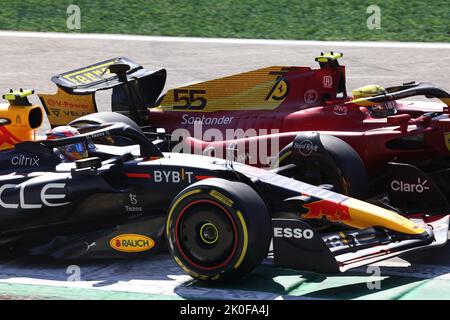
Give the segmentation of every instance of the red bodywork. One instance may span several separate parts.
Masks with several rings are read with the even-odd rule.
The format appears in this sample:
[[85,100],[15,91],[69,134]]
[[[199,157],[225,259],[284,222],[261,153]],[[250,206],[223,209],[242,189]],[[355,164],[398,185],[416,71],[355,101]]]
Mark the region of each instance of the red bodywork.
[[[305,67],[288,67],[282,78],[289,87],[279,106],[271,110],[240,108],[230,110],[209,111],[207,106],[204,110],[187,110],[167,111],[160,108],[149,109],[149,124],[153,127],[163,127],[170,133],[180,128],[187,129],[192,137],[186,138],[183,144],[191,146],[191,150],[204,151],[212,146],[223,150],[222,155],[226,154],[226,150],[230,143],[235,142],[248,148],[251,143],[267,142],[267,150],[271,150],[271,139],[275,137],[279,139],[279,149],[291,143],[299,131],[316,131],[338,137],[350,144],[357,152],[365,163],[369,175],[373,175],[383,169],[388,161],[398,161],[407,162],[432,158],[446,157],[450,155],[450,119],[444,103],[432,102],[390,101],[385,107],[395,109],[395,115],[379,117],[374,115],[370,108],[348,102],[353,99],[347,96],[345,85],[345,67],[337,65],[333,67],[323,66],[316,70]],[[196,140],[193,123],[186,120],[192,117],[204,119],[225,117],[221,124],[203,124],[202,131],[213,128],[219,130],[225,138],[227,129],[257,130],[256,135],[237,139],[226,139],[217,141],[201,138]],[[404,147],[402,143],[396,143],[395,139],[403,139],[414,136],[415,146],[412,150]],[[245,157],[245,163],[260,166],[266,165],[267,159],[261,158],[256,160]],[[275,156],[279,150],[273,150],[268,156]],[[268,130],[266,135],[262,129]],[[417,147],[418,142],[423,147]],[[200,83],[195,87],[201,87]]]

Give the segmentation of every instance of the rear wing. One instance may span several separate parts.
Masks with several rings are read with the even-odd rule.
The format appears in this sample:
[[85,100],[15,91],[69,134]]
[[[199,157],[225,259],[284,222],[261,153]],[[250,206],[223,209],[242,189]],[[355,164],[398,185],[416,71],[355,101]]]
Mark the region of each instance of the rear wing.
[[[52,127],[66,124],[82,116],[89,114],[98,112],[95,96],[96,91],[113,89],[111,105],[114,111],[125,111],[122,113],[127,113],[130,109],[129,105],[134,105],[141,109],[145,109],[155,103],[162,91],[164,87],[166,79],[166,69],[160,69],[155,71],[147,70],[137,63],[125,57],[119,57],[100,62],[84,67],[62,73],[52,77],[52,81],[57,85],[58,89],[56,94],[38,94]],[[114,73],[110,72],[109,67],[116,64],[128,65],[127,69],[124,75]],[[127,92],[131,93],[129,96]]]
[[280,107],[294,109],[312,107],[339,96],[347,97],[345,82],[345,67],[339,65],[338,60],[343,54],[322,54],[315,59],[320,64],[320,68],[275,66],[233,75],[170,90],[160,98],[167,76],[165,68],[154,71],[144,69],[141,65],[125,57],[111,59],[54,76],[52,80],[58,87],[58,91],[55,95],[41,94],[39,96],[47,114],[51,126],[64,125],[79,117],[98,111],[95,99],[95,93],[100,90],[113,89],[111,109],[129,117],[139,125],[148,125],[148,108],[157,106],[164,111],[196,111],[257,110],[274,110]]
[[94,93],[99,90],[103,90],[112,88],[123,83],[119,80],[118,75],[110,73],[108,67],[114,64],[121,63],[131,66],[127,73],[128,75],[132,74],[144,68],[142,66],[127,58],[122,57],[107,60],[60,74],[52,77],[52,81],[60,88],[68,93],[75,94],[87,94]]

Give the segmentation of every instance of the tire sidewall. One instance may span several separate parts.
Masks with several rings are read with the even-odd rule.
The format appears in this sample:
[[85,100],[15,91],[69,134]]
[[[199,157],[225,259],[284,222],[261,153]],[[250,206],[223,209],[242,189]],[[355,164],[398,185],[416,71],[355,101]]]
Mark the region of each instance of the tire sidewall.
[[[222,281],[232,278],[239,278],[245,275],[261,262],[267,254],[272,232],[270,218],[264,202],[255,191],[243,183],[229,181],[221,179],[209,179],[192,185],[184,190],[175,198],[170,207],[168,216],[166,232],[169,245],[169,249],[178,265],[186,272],[195,278],[201,280],[209,280]],[[186,260],[186,254],[183,254],[181,247],[176,238],[178,231],[176,227],[184,208],[192,202],[203,200],[211,201],[225,209],[235,228],[234,232],[236,247],[228,262],[222,266],[209,270],[198,267]]]
[[[302,161],[314,160],[318,160],[327,165],[334,173],[339,184],[335,186],[335,191],[341,193],[359,198],[365,198],[368,193],[368,182],[367,171],[362,160],[356,151],[346,142],[334,136],[328,135],[320,135],[320,141],[324,150],[320,153],[313,155],[309,158],[302,158]],[[275,158],[272,168],[278,167],[297,162],[292,155],[293,141],[283,148]],[[330,183],[326,181],[322,183]]]

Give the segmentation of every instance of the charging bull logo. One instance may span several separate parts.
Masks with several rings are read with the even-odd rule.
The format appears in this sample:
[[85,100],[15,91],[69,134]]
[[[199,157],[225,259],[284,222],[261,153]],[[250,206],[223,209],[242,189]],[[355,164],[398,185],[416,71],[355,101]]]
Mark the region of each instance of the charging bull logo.
[[0,150],[11,148],[16,144],[21,142],[21,140],[16,137],[6,128],[2,126],[1,128],[0,126]]
[[318,200],[301,206],[309,211],[301,217],[308,219],[319,219],[324,217],[330,221],[336,222],[341,221],[352,221],[349,211],[348,207],[326,200]]
[[110,241],[110,246],[114,249],[118,251],[125,252],[141,252],[149,250],[154,247],[155,241],[147,236],[136,234],[125,234],[114,237]]

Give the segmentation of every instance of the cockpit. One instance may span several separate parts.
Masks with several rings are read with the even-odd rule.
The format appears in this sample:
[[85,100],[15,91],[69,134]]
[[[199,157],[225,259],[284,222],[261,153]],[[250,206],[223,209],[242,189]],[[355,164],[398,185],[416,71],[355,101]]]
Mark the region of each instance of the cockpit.
[[[395,115],[397,112],[397,105],[396,101],[384,101],[380,102],[366,107],[373,118],[385,118],[389,116]],[[385,88],[379,85],[367,85],[362,87],[352,90],[353,99],[369,98],[385,94],[388,94]]]

